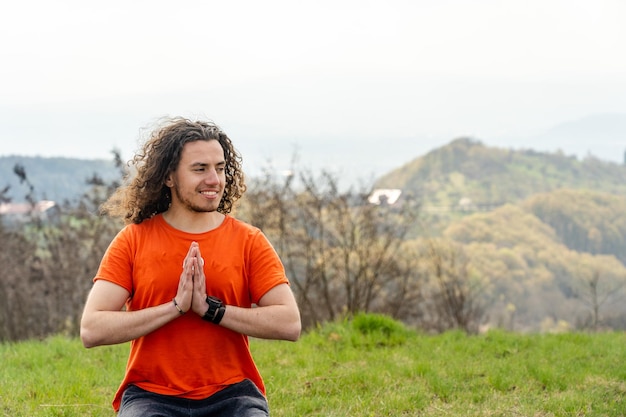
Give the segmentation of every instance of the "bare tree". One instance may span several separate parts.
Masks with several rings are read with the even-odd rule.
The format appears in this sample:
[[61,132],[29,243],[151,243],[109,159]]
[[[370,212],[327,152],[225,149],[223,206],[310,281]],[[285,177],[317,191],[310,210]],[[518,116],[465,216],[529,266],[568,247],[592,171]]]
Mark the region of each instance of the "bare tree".
[[[1,304],[0,329],[0,340],[17,340],[44,336],[55,333],[63,332],[72,335],[78,335],[78,325],[86,294],[91,287],[91,279],[95,274],[101,257],[120,225],[99,215],[99,206],[116,186],[115,182],[108,184],[95,175],[86,181],[92,188],[74,205],[67,203],[47,212],[44,218],[33,210],[27,218],[16,221],[9,228],[0,223],[0,295],[5,302]],[[34,188],[29,181],[24,168],[17,164],[13,172],[29,187],[26,199],[34,209],[36,201]]]
[[398,317],[413,311],[408,304],[415,301],[418,290],[418,275],[414,273],[414,258],[409,258],[407,252],[400,250],[415,214],[406,206],[372,205],[366,200],[370,190],[352,191],[340,191],[336,177],[324,171],[317,179],[307,172],[296,178],[292,176],[280,180],[268,173],[263,180],[252,184],[238,214],[263,229],[275,246],[285,265],[301,309],[305,326],[359,312],[384,312]]
[[578,288],[573,291],[574,297],[580,301],[589,311],[589,315],[588,319],[581,323],[582,327],[589,328],[593,330],[597,330],[601,324],[601,309],[606,305],[620,301],[624,298],[623,290],[626,284],[624,277],[616,279],[611,279],[603,274],[599,266],[592,267],[588,272],[583,272],[586,276],[579,283]]
[[434,281],[434,285],[429,301],[430,306],[429,310],[435,312],[430,322],[440,331],[456,328],[460,328],[469,333],[475,333],[484,314],[484,307],[481,303],[480,296],[483,290],[483,285],[476,280],[471,279],[469,268],[469,260],[464,254],[461,246],[446,242],[429,239],[427,245],[427,254]]
[[[31,310],[31,298],[37,295],[32,287],[36,287],[39,279],[38,268],[40,264],[37,260],[36,255],[37,247],[35,242],[28,237],[29,229],[18,223],[10,223],[7,219],[0,217],[0,266],[0,296],[3,301],[0,305],[0,340],[13,340],[25,338],[33,335],[33,327],[37,324]],[[13,171],[19,177],[20,183],[25,184],[28,188],[26,199],[33,207],[33,187],[27,177],[23,166],[16,164]],[[8,196],[9,186],[6,186],[0,194],[0,202],[8,204],[11,200]]]
[[3,301],[0,305],[0,340],[14,340],[27,338],[33,335],[33,326],[37,325],[36,321],[40,317],[34,317],[31,298],[39,295],[33,290],[39,280],[38,269],[39,264],[35,258],[36,247],[34,243],[26,238],[19,230],[6,228],[0,225],[0,266],[0,297]]

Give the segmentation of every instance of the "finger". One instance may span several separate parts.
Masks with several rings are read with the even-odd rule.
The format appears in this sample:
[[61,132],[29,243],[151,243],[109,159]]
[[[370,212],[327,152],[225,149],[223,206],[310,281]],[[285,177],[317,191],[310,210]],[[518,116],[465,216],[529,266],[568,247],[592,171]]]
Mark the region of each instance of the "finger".
[[193,241],[190,245],[190,246],[186,255],[183,261],[183,266],[182,264],[183,269],[187,266],[188,266],[190,262],[193,258],[198,256],[199,251],[199,247],[197,242]]
[[198,258],[194,258],[194,269],[193,273],[194,287],[200,285],[200,286],[204,286],[205,277],[204,270],[203,265],[204,267],[204,262],[203,258],[199,257]]
[[199,265],[202,269],[204,266],[204,260],[202,257],[199,245],[196,241],[195,243],[196,243],[195,249],[196,247],[195,255],[198,257],[199,261]]
[[204,270],[205,262],[203,257],[202,257],[199,245],[196,243],[195,249],[196,247],[195,255],[197,258],[197,266],[198,274],[202,274],[202,280],[204,277]]
[[206,311],[206,286],[204,270],[203,266],[204,264],[204,259],[200,256],[194,260],[195,266],[196,264],[196,269],[193,275],[193,295],[192,304],[191,308],[198,314],[203,315]]

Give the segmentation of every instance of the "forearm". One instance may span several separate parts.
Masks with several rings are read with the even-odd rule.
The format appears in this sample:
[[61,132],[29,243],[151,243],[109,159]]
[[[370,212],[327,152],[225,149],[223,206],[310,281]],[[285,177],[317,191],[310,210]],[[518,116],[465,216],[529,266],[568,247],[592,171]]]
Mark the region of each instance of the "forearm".
[[180,314],[172,301],[164,304],[135,311],[90,311],[85,313],[81,322],[80,336],[84,346],[88,348],[97,346],[124,343],[148,334],[180,316]]
[[225,313],[219,325],[223,326],[237,332],[253,337],[267,339],[286,340],[295,341],[300,337],[301,325],[299,313],[292,306],[284,305],[273,305],[260,307],[244,308],[227,305],[225,311]]

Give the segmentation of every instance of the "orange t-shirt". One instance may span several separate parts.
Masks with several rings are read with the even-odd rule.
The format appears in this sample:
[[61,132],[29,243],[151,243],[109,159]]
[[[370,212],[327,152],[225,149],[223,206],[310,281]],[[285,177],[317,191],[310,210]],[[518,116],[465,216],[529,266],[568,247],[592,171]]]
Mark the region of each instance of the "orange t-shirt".
[[[207,294],[218,297],[226,304],[249,308],[268,291],[279,284],[288,283],[282,263],[270,243],[259,229],[228,216],[218,228],[202,234],[193,234],[180,231],[168,225],[160,214],[137,225],[131,224],[121,230],[106,251],[94,280],[103,279],[124,287],[132,294],[127,304],[127,310],[137,310],[170,302],[176,294],[184,260],[192,241],[198,242],[205,266]],[[125,377],[113,400],[113,408],[118,411],[124,389],[131,383],[151,392],[193,399],[206,398],[231,384],[250,378],[264,394],[265,387],[250,352],[247,336],[205,321],[195,313],[187,313],[149,334],[132,341]]]

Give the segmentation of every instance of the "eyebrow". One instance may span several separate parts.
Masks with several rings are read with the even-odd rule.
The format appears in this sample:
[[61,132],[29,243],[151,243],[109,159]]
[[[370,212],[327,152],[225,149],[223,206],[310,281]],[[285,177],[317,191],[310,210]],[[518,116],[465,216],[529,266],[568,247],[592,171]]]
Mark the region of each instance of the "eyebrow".
[[[209,163],[201,162],[195,162],[191,164],[190,167],[206,167],[211,165]],[[214,165],[219,166],[226,165],[226,161],[221,161]]]

